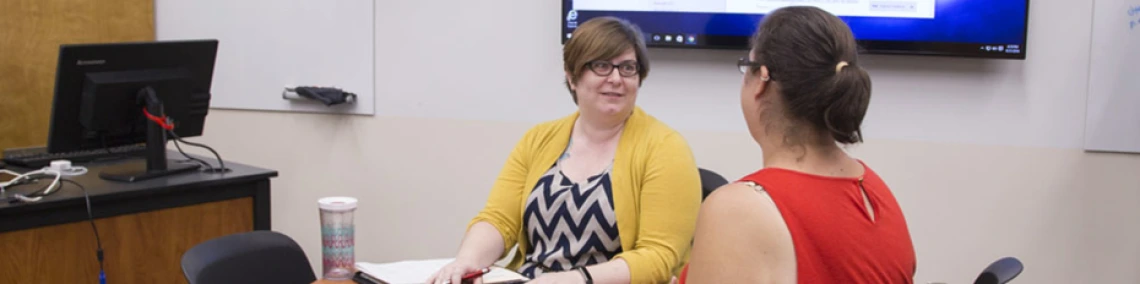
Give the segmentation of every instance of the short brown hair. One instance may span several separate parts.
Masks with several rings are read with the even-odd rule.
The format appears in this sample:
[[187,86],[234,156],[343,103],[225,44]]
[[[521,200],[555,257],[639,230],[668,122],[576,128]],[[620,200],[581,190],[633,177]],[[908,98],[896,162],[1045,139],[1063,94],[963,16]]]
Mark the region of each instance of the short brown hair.
[[[588,69],[586,64],[595,60],[606,60],[619,56],[630,48],[634,49],[639,67],[639,85],[647,77],[649,70],[649,63],[644,38],[639,28],[625,20],[609,16],[593,18],[578,26],[564,46],[563,51],[564,71],[570,74],[575,81]],[[571,82],[567,81],[566,84],[576,105],[577,103],[577,95],[570,87]]]
[[792,6],[778,9],[765,16],[752,40],[755,62],[768,68],[771,80],[778,83],[783,103],[784,116],[794,121],[806,123],[819,133],[825,133],[818,142],[836,142],[847,144],[862,142],[861,124],[868,108],[871,94],[871,80],[868,73],[858,65],[858,46],[848,25],[837,17],[819,8],[803,6]]

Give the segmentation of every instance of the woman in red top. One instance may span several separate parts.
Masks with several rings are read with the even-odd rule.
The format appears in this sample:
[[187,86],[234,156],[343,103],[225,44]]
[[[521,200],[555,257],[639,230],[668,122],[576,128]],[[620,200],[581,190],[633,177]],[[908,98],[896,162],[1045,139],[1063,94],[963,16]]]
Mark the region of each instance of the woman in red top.
[[902,211],[887,185],[865,164],[847,155],[839,145],[862,142],[861,126],[871,95],[870,76],[858,65],[856,43],[847,25],[837,17],[815,7],[786,7],[768,14],[752,39],[753,47],[747,59],[741,59],[739,66],[745,74],[741,95],[743,112],[751,134],[763,150],[763,168],[737,182],[718,189],[705,201],[700,212],[690,264],[679,278],[683,283],[912,283],[916,265],[915,254]]

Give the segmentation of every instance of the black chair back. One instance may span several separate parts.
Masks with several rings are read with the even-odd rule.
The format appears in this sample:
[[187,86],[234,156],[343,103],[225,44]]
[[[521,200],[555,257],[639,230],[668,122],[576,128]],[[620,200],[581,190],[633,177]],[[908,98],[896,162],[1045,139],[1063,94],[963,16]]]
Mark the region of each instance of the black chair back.
[[1023,265],[1017,258],[1011,257],[1005,257],[990,264],[976,279],[974,283],[977,284],[1004,284],[1010,281],[1019,275],[1024,269]]
[[287,236],[273,231],[254,231],[225,236],[213,239],[194,246],[183,255],[181,263],[184,274],[190,284],[286,283],[309,284],[317,280],[305,254],[296,242]]
[[699,173],[701,182],[702,192],[702,200],[703,200],[716,189],[729,183],[724,177],[712,171],[703,168],[699,168]]

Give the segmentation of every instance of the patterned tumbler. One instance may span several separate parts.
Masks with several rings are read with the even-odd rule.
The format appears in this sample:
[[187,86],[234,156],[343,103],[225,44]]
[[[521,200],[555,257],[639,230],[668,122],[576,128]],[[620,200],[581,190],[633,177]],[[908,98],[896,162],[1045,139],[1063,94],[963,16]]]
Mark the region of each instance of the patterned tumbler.
[[355,263],[354,254],[354,234],[353,215],[357,205],[357,199],[350,197],[326,197],[318,200],[320,210],[320,214],[322,238],[323,278],[331,280],[347,280],[352,278]]

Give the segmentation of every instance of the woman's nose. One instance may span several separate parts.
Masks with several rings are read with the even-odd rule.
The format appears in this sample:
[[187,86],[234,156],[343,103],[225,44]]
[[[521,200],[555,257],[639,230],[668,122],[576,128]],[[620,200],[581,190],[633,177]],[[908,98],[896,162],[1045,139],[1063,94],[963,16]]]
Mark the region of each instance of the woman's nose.
[[607,76],[606,81],[606,82],[614,84],[619,84],[623,82],[623,78],[620,74],[619,70],[615,69]]

